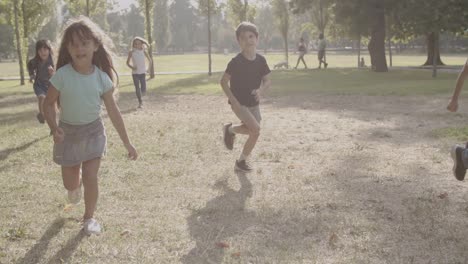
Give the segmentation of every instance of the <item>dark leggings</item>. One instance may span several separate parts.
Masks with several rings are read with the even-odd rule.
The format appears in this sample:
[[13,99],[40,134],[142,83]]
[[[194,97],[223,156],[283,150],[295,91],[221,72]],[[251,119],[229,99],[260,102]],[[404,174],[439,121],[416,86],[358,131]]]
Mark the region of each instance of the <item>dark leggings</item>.
[[[136,92],[137,97],[140,104],[142,101],[141,96],[145,94],[146,92],[146,81],[145,77],[146,77],[144,73],[142,74],[132,74],[134,84]],[[140,85],[141,83],[141,87]]]

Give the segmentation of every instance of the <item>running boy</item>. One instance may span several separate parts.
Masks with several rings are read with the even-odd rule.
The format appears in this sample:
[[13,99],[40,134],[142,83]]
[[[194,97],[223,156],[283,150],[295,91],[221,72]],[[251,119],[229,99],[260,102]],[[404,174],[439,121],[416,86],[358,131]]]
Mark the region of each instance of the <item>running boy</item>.
[[[455,178],[461,181],[464,180],[465,174],[468,167],[468,148],[467,150],[468,142],[466,146],[455,145],[452,149],[451,155],[454,162],[453,171]],[[447,108],[450,112],[456,112],[458,108],[458,98],[461,92],[464,82],[464,80],[468,78],[468,59],[464,66],[457,79],[456,84],[455,90],[451,100]]]
[[261,117],[259,105],[260,98],[267,89],[269,89],[271,83],[269,77],[270,70],[264,57],[256,53],[256,47],[258,43],[258,33],[257,28],[254,24],[247,22],[243,22],[236,28],[236,37],[241,49],[240,53],[230,61],[220,82],[224,92],[227,96],[233,112],[240,120],[242,124],[234,125],[231,123],[225,124],[223,128],[224,138],[224,143],[227,149],[232,150],[236,133],[248,135],[248,138],[244,145],[242,152],[239,158],[235,163],[235,168],[248,173],[252,168],[247,161],[260,135],[260,125]]

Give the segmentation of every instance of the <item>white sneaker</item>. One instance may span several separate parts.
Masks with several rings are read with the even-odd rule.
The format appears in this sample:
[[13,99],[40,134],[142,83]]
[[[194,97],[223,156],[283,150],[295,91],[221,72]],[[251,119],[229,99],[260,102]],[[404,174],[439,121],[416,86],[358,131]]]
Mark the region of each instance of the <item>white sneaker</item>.
[[80,185],[76,189],[71,191],[69,189],[68,194],[68,199],[69,203],[73,204],[77,204],[80,202],[82,194],[82,182],[80,179]]
[[85,233],[89,236],[93,234],[98,235],[101,233],[101,227],[99,223],[93,218],[92,218],[85,220],[85,222],[83,224],[83,229]]

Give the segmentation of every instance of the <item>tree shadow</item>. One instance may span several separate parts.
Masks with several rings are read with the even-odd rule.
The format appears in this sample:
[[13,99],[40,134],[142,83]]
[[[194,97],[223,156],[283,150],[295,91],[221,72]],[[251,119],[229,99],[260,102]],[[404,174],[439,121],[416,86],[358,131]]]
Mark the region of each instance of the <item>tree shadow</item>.
[[63,227],[66,219],[62,218],[57,218],[47,229],[40,239],[25,255],[25,256],[16,263],[23,264],[38,263],[45,253],[51,240],[58,234]]
[[23,151],[25,150],[35,143],[48,137],[49,136],[43,136],[45,137],[38,138],[31,141],[21,146],[7,149],[3,150],[0,150],[0,161],[2,161],[8,158],[9,155],[14,153]]
[[227,186],[227,178],[220,180],[215,183],[214,187],[224,192],[224,194],[215,198],[207,203],[204,208],[194,211],[187,219],[190,234],[196,242],[196,247],[186,255],[182,257],[181,262],[186,264],[205,263],[221,263],[223,259],[224,253],[223,241],[231,237],[241,233],[256,222],[256,216],[255,212],[245,210],[246,200],[252,196],[252,185],[244,173],[237,171],[236,172],[241,185],[240,189],[236,191]]
[[21,98],[8,99],[2,102],[1,101],[0,109],[5,108],[16,107],[19,105],[35,103],[36,102],[37,104],[37,100],[36,97],[19,97]]
[[28,111],[24,111],[12,114],[13,113],[4,113],[0,114],[0,124],[5,125],[18,124],[18,123],[35,121],[36,119],[37,110],[30,110]]

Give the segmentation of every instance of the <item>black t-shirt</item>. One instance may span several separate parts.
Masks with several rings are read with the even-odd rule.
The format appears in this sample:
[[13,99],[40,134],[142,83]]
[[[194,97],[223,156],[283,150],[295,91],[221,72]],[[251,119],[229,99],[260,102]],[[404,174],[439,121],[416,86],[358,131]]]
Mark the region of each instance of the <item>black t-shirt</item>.
[[252,61],[247,59],[240,53],[230,61],[225,72],[231,76],[230,81],[230,88],[233,94],[239,102],[242,105],[251,107],[259,104],[254,95],[251,94],[253,90],[260,88],[263,77],[271,72],[267,64],[266,60],[262,55],[256,54],[256,58]]

